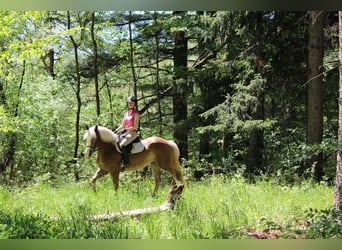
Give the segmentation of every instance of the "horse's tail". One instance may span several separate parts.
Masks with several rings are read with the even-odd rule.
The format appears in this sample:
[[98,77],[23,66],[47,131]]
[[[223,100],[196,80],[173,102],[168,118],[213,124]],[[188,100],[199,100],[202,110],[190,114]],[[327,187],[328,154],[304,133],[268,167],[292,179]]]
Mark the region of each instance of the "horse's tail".
[[181,169],[180,158],[180,151],[178,146],[174,141],[170,140],[169,139],[169,144],[172,148],[174,153],[174,157],[173,162],[175,173],[175,178],[183,184],[185,184],[184,177]]
[[170,140],[168,141],[174,152],[174,156],[177,161],[181,160],[180,159],[180,151],[178,145],[172,140]]

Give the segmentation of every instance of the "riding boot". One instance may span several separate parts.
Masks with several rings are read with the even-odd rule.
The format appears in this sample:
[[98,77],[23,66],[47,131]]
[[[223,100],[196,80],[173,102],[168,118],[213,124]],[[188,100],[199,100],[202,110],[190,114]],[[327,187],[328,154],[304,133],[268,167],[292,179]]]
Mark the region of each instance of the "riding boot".
[[122,157],[123,167],[128,166],[130,164],[129,159],[129,151],[127,147],[128,146],[122,146],[121,150],[122,152]]

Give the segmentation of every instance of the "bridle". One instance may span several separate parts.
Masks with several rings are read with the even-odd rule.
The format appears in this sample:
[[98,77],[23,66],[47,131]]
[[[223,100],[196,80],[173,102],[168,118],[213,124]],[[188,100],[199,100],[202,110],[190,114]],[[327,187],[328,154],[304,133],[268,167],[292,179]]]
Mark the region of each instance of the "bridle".
[[94,145],[86,145],[86,148],[90,148],[91,149],[90,152],[89,156],[91,156],[96,150],[97,152],[97,147],[96,149],[97,143],[97,135],[95,141]]

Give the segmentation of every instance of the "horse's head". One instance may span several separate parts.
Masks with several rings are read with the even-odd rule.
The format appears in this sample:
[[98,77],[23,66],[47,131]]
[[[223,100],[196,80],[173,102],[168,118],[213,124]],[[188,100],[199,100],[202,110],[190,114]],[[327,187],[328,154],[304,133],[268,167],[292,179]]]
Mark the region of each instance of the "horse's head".
[[86,148],[84,152],[84,157],[86,158],[90,158],[92,154],[96,151],[97,138],[96,131],[98,129],[97,126],[90,127],[90,129],[87,125],[87,132],[84,134],[83,139],[84,140],[86,141]]
[[89,128],[87,126],[87,132],[85,133],[83,138],[86,142],[86,148],[84,153],[84,157],[87,158],[91,157],[91,155],[96,151],[99,142],[110,143],[116,142],[118,138],[119,137],[115,134],[109,129],[108,128],[96,125]]

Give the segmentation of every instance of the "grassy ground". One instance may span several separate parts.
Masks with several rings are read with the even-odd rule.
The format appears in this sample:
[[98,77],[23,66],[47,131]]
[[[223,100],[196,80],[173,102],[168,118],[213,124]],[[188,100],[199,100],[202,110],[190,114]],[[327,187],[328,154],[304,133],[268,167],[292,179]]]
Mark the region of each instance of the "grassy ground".
[[[93,193],[88,182],[69,183],[56,187],[42,183],[23,189],[10,190],[0,186],[0,238],[76,238],[147,239],[184,239],[259,238],[306,238],[335,237],[336,234],[323,235],[318,232],[326,225],[333,199],[333,188],[308,182],[290,186],[277,185],[271,181],[259,181],[253,184],[247,183],[242,178],[234,178],[214,177],[198,182],[188,182],[175,211],[142,216],[137,218],[123,218],[109,222],[90,222],[86,217],[91,215],[122,211],[140,208],[159,206],[164,202],[169,191],[169,187],[165,182],[156,198],[151,198],[151,192],[154,186],[150,179],[131,182],[129,177],[122,176],[118,194],[115,194],[109,177],[98,182],[98,193]],[[321,220],[322,214],[326,214],[327,219],[318,226],[311,220],[315,217]],[[340,225],[338,221],[336,230],[340,230]]]

